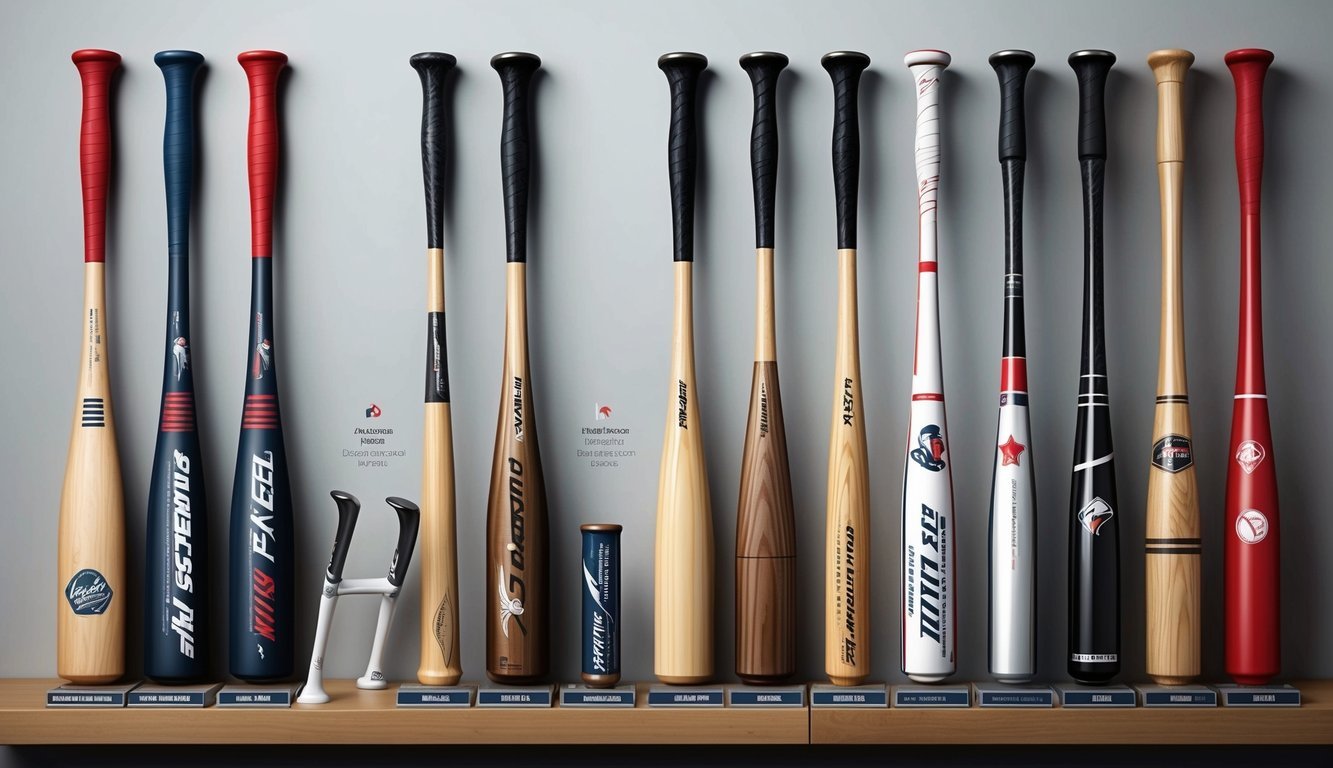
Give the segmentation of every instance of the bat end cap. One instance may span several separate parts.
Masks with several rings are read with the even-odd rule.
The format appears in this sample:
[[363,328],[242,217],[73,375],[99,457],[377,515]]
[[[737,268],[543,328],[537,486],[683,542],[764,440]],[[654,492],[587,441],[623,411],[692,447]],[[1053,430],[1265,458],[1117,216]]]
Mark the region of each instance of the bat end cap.
[[935,49],[921,49],[908,52],[904,57],[904,64],[909,67],[918,66],[937,66],[941,68],[947,68],[951,62],[951,54]]
[[415,54],[410,57],[409,62],[412,67],[419,70],[428,69],[441,69],[445,70],[454,68],[458,62],[454,55],[442,52],[427,51]]
[[238,62],[244,67],[248,67],[252,65],[272,64],[280,66],[286,64],[288,60],[287,55],[281,52],[270,50],[252,50],[240,53],[237,57]]
[[740,66],[747,71],[760,69],[775,70],[780,70],[788,66],[789,58],[781,53],[769,51],[757,51],[744,54],[739,59]]
[[680,51],[667,53],[660,56],[657,62],[658,67],[664,71],[671,69],[682,69],[688,71],[700,72],[707,68],[708,61],[705,55],[695,52]]
[[1002,66],[1021,66],[1028,70],[1035,65],[1036,58],[1032,52],[1020,49],[1008,49],[994,52],[987,60],[994,69]]
[[531,73],[541,67],[541,58],[535,54],[527,52],[514,51],[498,53],[490,59],[490,66],[498,72],[502,72],[510,70],[524,71]]
[[831,73],[836,70],[845,69],[858,72],[869,67],[871,60],[867,54],[856,51],[840,50],[827,53],[821,59],[821,66]]
[[203,55],[195,51],[183,50],[163,50],[154,55],[154,62],[160,67],[179,66],[183,65],[196,67],[202,64],[204,60]]
[[1273,52],[1265,49],[1253,48],[1245,48],[1231,51],[1226,54],[1224,58],[1226,65],[1231,66],[1242,64],[1253,63],[1268,65],[1272,63],[1275,57]]
[[121,63],[121,58],[120,54],[109,50],[101,49],[81,49],[73,52],[71,59],[76,65],[93,62],[103,62],[115,65]]
[[1117,59],[1114,53],[1101,49],[1083,49],[1071,53],[1068,58],[1068,63],[1072,66],[1077,66],[1081,64],[1102,64],[1109,68]]

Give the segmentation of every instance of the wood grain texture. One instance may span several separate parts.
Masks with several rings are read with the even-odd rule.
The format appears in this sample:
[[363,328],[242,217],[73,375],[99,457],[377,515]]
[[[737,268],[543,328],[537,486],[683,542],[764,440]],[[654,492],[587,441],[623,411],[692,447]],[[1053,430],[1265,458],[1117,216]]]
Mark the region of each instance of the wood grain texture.
[[[462,676],[461,651],[459,644],[459,611],[456,524],[456,505],[451,416],[451,404],[447,402],[428,402],[424,404],[423,453],[420,536],[421,541],[420,656],[417,678],[422,684],[455,685]],[[444,254],[442,249],[432,248],[427,250],[428,272],[428,291],[427,312],[445,313]]]
[[487,675],[498,682],[519,683],[540,680],[549,672],[549,546],[547,509],[528,359],[525,262],[508,262],[507,273],[505,349],[500,404],[488,502],[486,591],[487,649]]
[[[1191,451],[1189,466],[1171,472],[1154,462],[1149,470],[1146,518],[1146,671],[1160,684],[1183,684],[1199,676],[1201,639],[1200,578],[1201,544],[1197,479]],[[1147,57],[1157,82],[1158,106],[1157,158],[1161,207],[1162,292],[1160,327],[1158,394],[1153,429],[1154,445],[1165,439],[1184,447],[1193,436],[1189,416],[1183,317],[1182,249],[1183,160],[1183,81],[1194,56],[1185,50],[1162,50]]]
[[[131,591],[125,577],[125,530],[123,491],[111,397],[108,361],[104,262],[85,262],[80,370],[59,512],[56,600],[57,632],[57,674],[72,682],[89,684],[113,682],[124,674],[125,605]],[[103,613],[92,615],[75,615],[65,593],[72,578],[86,568],[99,573],[112,593]]]
[[773,249],[756,249],[756,346],[749,413],[743,454],[736,528],[735,601],[736,673],[741,680],[755,684],[781,681],[796,673],[796,555],[794,505],[778,374],[773,293]]
[[1226,707],[1171,710],[1141,707],[1108,709],[1055,707],[1046,709],[965,708],[932,710],[899,708],[871,710],[835,709],[810,709],[811,744],[1004,744],[1027,745],[1062,744],[1195,744],[1333,744],[1333,680],[1294,682],[1302,690],[1302,708],[1265,709]]
[[396,708],[394,687],[383,691],[358,690],[353,680],[331,680],[324,683],[333,700],[325,705],[296,705],[290,709],[44,709],[44,695],[58,680],[0,680],[0,745],[69,744],[492,744],[498,747],[516,744],[806,744],[809,740],[809,715],[806,709],[707,708],[699,710],[648,708],[646,685],[640,685],[635,708],[591,708],[507,709],[494,708],[430,709]]
[[860,377],[855,249],[838,249],[838,311],[833,400],[830,434],[826,515],[825,610],[825,670],[832,684],[855,685],[864,682],[870,674],[870,503],[868,457]]
[[714,553],[711,511],[695,377],[692,311],[692,261],[674,262],[674,316],[669,393],[659,481],[655,539],[655,581],[654,672],[660,681],[670,684],[691,684],[709,681],[714,675]]

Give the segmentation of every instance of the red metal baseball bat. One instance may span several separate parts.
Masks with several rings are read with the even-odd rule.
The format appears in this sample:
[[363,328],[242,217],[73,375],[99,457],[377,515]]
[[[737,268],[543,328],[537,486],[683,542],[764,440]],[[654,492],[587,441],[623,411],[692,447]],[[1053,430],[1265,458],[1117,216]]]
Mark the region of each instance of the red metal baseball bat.
[[1238,684],[1263,685],[1278,673],[1280,665],[1279,630],[1279,541],[1277,486],[1265,385],[1261,315],[1260,262],[1260,199],[1263,153],[1262,89],[1265,74],[1274,57],[1270,50],[1242,49],[1227,53],[1225,60],[1234,77],[1236,92],[1235,144],[1241,209],[1241,269],[1239,337],[1236,384],[1226,493],[1225,584],[1226,671]]

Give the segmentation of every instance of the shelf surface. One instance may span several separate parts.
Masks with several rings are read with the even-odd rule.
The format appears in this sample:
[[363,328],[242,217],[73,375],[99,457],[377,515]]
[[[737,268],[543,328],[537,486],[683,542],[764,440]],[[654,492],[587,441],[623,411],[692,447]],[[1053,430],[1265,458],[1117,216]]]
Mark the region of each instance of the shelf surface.
[[1191,745],[1235,744],[1264,745],[1333,744],[1333,680],[1292,682],[1302,693],[1302,707],[1118,708],[994,708],[918,709],[864,710],[814,708],[810,715],[811,744],[1007,744],[1056,745],[1090,744]]
[[635,708],[400,708],[396,706],[396,690],[361,691],[349,679],[325,682],[333,700],[325,705],[295,705],[289,709],[203,708],[46,708],[45,694],[60,681],[49,679],[0,679],[0,745],[116,744],[796,744],[1333,744],[1333,681],[1296,681],[1304,699],[1301,708],[1233,708],[1015,709],[971,707],[964,709],[707,708],[647,708],[647,685],[640,685]]
[[359,691],[352,680],[329,680],[324,684],[333,701],[322,705],[294,705],[290,708],[45,708],[45,693],[61,681],[50,679],[0,679],[0,745],[106,744],[574,744],[807,744],[810,738],[808,709],[691,708],[647,708],[647,685],[639,685],[635,708],[506,708],[397,708],[396,685],[382,691]]

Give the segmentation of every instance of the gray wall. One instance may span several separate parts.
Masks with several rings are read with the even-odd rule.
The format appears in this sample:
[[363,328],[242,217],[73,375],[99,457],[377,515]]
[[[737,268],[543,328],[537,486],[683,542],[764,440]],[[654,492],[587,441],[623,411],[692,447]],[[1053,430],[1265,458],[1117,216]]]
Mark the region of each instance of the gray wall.
[[[696,274],[699,395],[705,426],[717,548],[717,670],[733,669],[731,552],[753,341],[752,210],[747,150],[752,101],[738,55],[759,48],[785,51],[794,64],[782,78],[777,290],[780,355],[801,541],[801,675],[822,676],[823,509],[835,310],[834,229],[830,165],[831,87],[817,59],[832,48],[864,49],[874,61],[862,84],[861,287],[862,358],[873,477],[874,678],[897,680],[897,528],[914,309],[913,88],[900,56],[911,47],[943,47],[956,57],[944,82],[944,161],[940,214],[942,316],[959,531],[959,678],[985,676],[985,543],[1001,320],[1002,220],[996,152],[997,85],[985,57],[1001,47],[1029,47],[1039,58],[1030,82],[1027,218],[1028,332],[1042,531],[1040,675],[1064,676],[1066,516],[1078,363],[1081,250],[1075,83],[1063,57],[1078,47],[1103,46],[1122,56],[1111,81],[1106,280],[1109,362],[1122,494],[1126,678],[1143,670],[1141,539],[1156,367],[1159,278],[1154,86],[1144,56],[1157,46],[1189,46],[1199,58],[1187,84],[1186,323],[1205,540],[1205,672],[1221,679],[1221,521],[1236,332],[1238,229],[1232,139],[1233,91],[1222,53],[1245,44],[1277,51],[1266,94],[1265,281],[1269,384],[1282,498],[1285,675],[1333,676],[1333,618],[1329,457],[1333,415],[1323,402],[1333,365],[1323,334],[1332,324],[1329,196],[1333,4],[1236,2],[1014,3],[511,3],[432,3],[83,3],[7,5],[0,55],[0,231],[4,233],[0,309],[7,457],[0,470],[6,500],[0,531],[0,612],[6,628],[0,676],[53,675],[56,518],[76,369],[81,247],[77,153],[79,85],[70,50],[104,45],[127,57],[115,96],[115,165],[108,264],[115,405],[125,479],[131,564],[142,561],[146,489],[157,420],[166,273],[161,153],[163,86],[151,55],[164,47],[196,48],[209,58],[201,89],[201,150],[194,236],[195,356],[211,509],[215,588],[220,588],[245,355],[249,234],[245,167],[246,85],[236,52],[274,46],[292,57],[281,101],[284,151],[275,262],[284,413],[298,507],[301,659],[308,654],[319,577],[334,530],[329,488],[346,488],[368,502],[347,573],[380,574],[393,542],[384,495],[418,495],[425,261],[419,150],[420,88],[406,57],[433,48],[457,54],[447,206],[448,333],[457,456],[464,668],[471,679],[483,675],[484,515],[497,404],[503,317],[503,225],[497,156],[501,88],[486,61],[497,50],[532,49],[546,61],[537,85],[529,283],[535,388],[552,516],[555,669],[563,680],[578,675],[578,524],[598,520],[625,524],[624,667],[627,679],[651,677],[652,538],[670,328],[670,226],[666,171],[667,87],[654,59],[665,50],[697,49],[713,59],[703,92]],[[610,404],[638,456],[599,470],[575,456],[596,403]],[[338,613],[330,674],[359,674],[374,625],[371,601],[346,600]],[[372,401],[407,456],[382,469],[359,469],[341,454]],[[391,643],[390,675],[410,678],[417,659],[417,576],[410,576]],[[142,569],[135,565],[120,598],[130,600],[130,671],[137,671]]]

